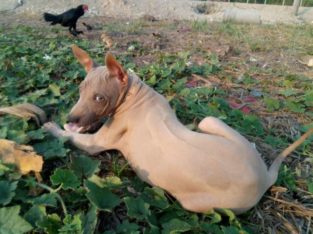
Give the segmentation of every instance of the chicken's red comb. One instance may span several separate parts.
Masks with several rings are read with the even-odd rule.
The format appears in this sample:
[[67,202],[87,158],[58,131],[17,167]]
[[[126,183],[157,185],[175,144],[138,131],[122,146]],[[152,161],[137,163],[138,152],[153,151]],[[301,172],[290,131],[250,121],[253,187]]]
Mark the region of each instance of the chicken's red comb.
[[83,4],[85,5],[83,5],[83,10],[86,11],[88,11],[88,5]]

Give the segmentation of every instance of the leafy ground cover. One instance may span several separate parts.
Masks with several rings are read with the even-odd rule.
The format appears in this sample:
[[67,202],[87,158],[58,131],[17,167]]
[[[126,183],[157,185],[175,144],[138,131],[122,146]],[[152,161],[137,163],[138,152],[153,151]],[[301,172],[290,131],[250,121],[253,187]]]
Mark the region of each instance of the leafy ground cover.
[[[261,153],[266,156],[275,155],[312,125],[313,93],[312,71],[297,61],[304,54],[313,54],[313,46],[309,43],[313,35],[313,28],[309,26],[292,27],[274,26],[263,26],[259,27],[225,24],[210,25],[205,22],[148,22],[140,20],[128,23],[107,20],[105,24],[98,24],[95,32],[88,33],[82,38],[72,38],[60,29],[11,25],[0,28],[0,104],[6,106],[26,102],[36,104],[45,110],[49,118],[61,124],[65,122],[66,115],[78,98],[78,85],[86,74],[71,54],[70,45],[74,43],[87,50],[98,63],[102,63],[106,47],[98,37],[104,29],[112,38],[114,43],[112,50],[124,66],[137,72],[146,83],[167,97],[182,122],[193,129],[202,118],[209,115],[218,117],[239,131],[255,144]],[[281,170],[278,181],[255,208],[238,218],[229,210],[213,211],[206,214],[196,214],[183,210],[175,200],[161,189],[151,187],[139,180],[120,154],[112,151],[93,156],[89,156],[71,146],[65,139],[59,140],[48,135],[32,121],[8,116],[0,118],[0,137],[33,146],[37,153],[44,157],[43,181],[38,182],[33,175],[20,176],[13,166],[0,163],[0,233],[206,233],[268,233],[275,230],[284,233],[308,233],[313,227],[311,220],[313,213],[313,155],[312,144],[308,141],[290,156]]]

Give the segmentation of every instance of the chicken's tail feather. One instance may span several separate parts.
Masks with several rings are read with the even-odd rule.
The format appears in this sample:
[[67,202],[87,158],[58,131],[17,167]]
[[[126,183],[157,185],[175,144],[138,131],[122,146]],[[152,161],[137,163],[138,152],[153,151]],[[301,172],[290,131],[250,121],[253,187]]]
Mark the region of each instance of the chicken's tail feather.
[[54,15],[49,13],[44,13],[43,16],[45,20],[45,21],[50,22],[52,22],[54,24],[59,23],[59,19],[58,15]]

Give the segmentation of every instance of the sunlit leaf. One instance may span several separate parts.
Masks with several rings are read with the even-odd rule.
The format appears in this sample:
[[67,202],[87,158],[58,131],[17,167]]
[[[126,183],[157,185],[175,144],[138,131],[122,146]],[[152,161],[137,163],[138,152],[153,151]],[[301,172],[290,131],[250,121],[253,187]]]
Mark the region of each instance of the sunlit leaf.
[[22,234],[24,233],[32,230],[32,226],[22,218],[19,214],[20,210],[20,206],[11,206],[13,207],[8,207],[0,208],[0,233],[3,234]]
[[173,219],[166,223],[163,223],[162,225],[163,229],[162,233],[167,234],[171,234],[182,233],[190,230],[191,228],[191,226],[187,223],[181,220],[177,219]]

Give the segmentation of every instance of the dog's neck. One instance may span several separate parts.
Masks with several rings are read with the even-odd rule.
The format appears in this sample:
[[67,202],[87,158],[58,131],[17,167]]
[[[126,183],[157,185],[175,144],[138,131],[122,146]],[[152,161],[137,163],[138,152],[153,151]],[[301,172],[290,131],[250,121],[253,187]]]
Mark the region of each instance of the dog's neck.
[[120,103],[115,110],[114,116],[116,116],[120,115],[126,111],[127,109],[127,111],[141,104],[143,100],[145,100],[150,97],[154,96],[154,92],[152,92],[152,89],[142,82],[138,76],[136,74],[129,72],[128,75],[128,88],[126,92],[121,94],[122,98]]

